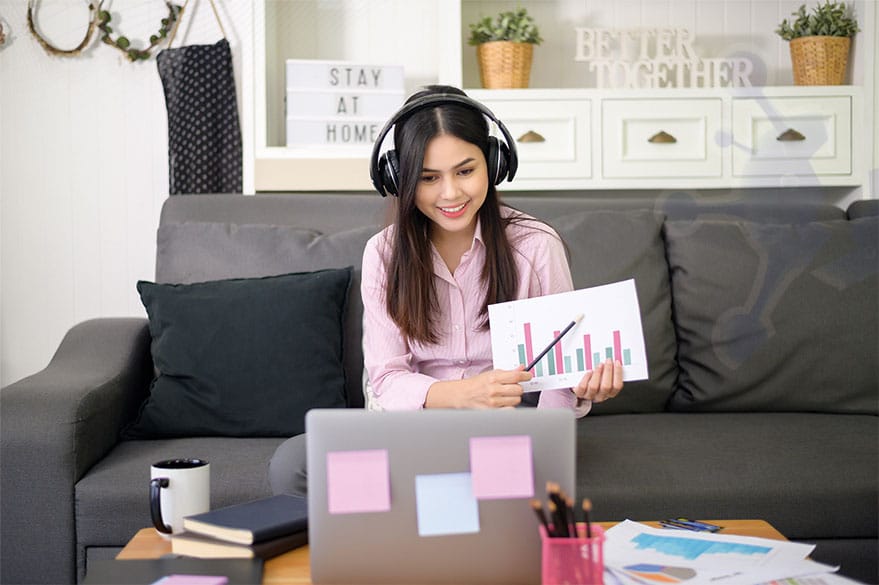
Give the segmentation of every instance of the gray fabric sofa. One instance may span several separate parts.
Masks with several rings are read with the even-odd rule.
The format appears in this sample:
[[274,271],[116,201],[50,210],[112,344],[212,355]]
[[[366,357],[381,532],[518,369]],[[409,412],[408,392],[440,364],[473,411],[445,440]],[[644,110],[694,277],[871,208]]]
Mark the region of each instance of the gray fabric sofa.
[[[879,200],[859,201],[846,211],[829,204],[795,202],[794,197],[765,201],[727,197],[700,199],[682,195],[604,199],[573,192],[564,196],[510,195],[506,201],[553,224],[568,243],[577,288],[635,277],[647,343],[651,380],[628,384],[620,397],[599,405],[578,424],[578,495],[592,498],[597,520],[650,519],[678,516],[711,519],[760,517],[770,522],[789,538],[818,544],[814,559],[841,564],[843,574],[876,583],[879,536],[879,351],[877,285],[877,231]],[[146,318],[88,320],[70,329],[47,369],[0,390],[2,583],[72,583],[82,579],[91,560],[111,557],[141,528],[150,525],[147,486],[151,462],[185,455],[207,459],[212,464],[212,505],[216,507],[268,495],[267,463],[282,437],[190,437],[120,441],[120,434],[148,395],[153,374],[150,333]],[[156,281],[186,283],[355,266],[344,319],[344,364],[348,407],[362,407],[361,378],[359,267],[363,243],[386,221],[388,201],[371,194],[281,194],[255,197],[206,195],[169,198],[163,208],[157,242]]]

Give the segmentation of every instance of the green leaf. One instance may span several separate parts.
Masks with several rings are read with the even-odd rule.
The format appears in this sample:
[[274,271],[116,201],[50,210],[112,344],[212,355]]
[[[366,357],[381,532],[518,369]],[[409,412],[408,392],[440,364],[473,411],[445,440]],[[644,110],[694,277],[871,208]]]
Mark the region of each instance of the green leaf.
[[116,43],[119,48],[123,49],[127,49],[130,45],[130,41],[125,36],[121,36],[117,39]]
[[858,26],[852,10],[843,2],[827,0],[822,4],[820,4],[812,9],[811,13],[807,12],[805,4],[801,5],[798,10],[792,13],[795,18],[789,26],[786,18],[775,32],[787,40],[804,36],[835,36],[850,37],[860,30]]
[[470,31],[469,44],[476,45],[492,41],[509,41],[539,44],[543,40],[539,35],[538,29],[532,18],[528,15],[526,9],[522,8],[516,11],[507,11],[499,13],[495,18],[485,17],[469,25]]

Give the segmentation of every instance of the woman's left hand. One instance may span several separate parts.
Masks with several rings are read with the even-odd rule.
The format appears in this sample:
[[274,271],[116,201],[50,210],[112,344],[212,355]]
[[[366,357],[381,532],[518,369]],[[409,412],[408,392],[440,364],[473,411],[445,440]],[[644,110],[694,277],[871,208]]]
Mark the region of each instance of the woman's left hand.
[[614,362],[610,359],[598,364],[594,370],[587,371],[577,386],[572,389],[578,398],[598,402],[614,397],[623,389],[623,375],[622,364],[618,361]]

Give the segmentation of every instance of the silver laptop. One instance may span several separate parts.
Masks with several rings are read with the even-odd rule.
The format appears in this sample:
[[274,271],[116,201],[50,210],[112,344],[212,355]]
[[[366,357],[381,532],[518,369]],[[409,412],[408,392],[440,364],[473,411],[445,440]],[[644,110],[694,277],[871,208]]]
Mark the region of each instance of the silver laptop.
[[309,538],[312,581],[317,584],[520,584],[540,582],[541,550],[537,519],[529,502],[532,496],[546,503],[546,481],[557,482],[568,495],[575,495],[575,417],[568,410],[531,408],[502,410],[431,410],[400,412],[376,412],[348,409],[314,409],[306,415],[308,470]]

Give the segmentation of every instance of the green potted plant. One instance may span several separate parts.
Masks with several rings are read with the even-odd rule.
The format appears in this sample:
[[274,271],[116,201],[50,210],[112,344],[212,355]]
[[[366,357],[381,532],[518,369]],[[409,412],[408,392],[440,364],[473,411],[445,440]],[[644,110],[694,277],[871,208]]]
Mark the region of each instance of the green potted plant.
[[859,31],[852,9],[843,2],[826,0],[824,4],[819,4],[808,13],[804,4],[797,11],[792,13],[792,21],[784,19],[775,32],[789,42],[795,85],[838,85],[844,83],[845,74],[852,36]]
[[495,17],[484,17],[470,25],[470,33],[469,44],[476,46],[482,84],[484,88],[528,88],[534,45],[542,43],[538,28],[525,8],[520,8],[514,11],[503,11]]

